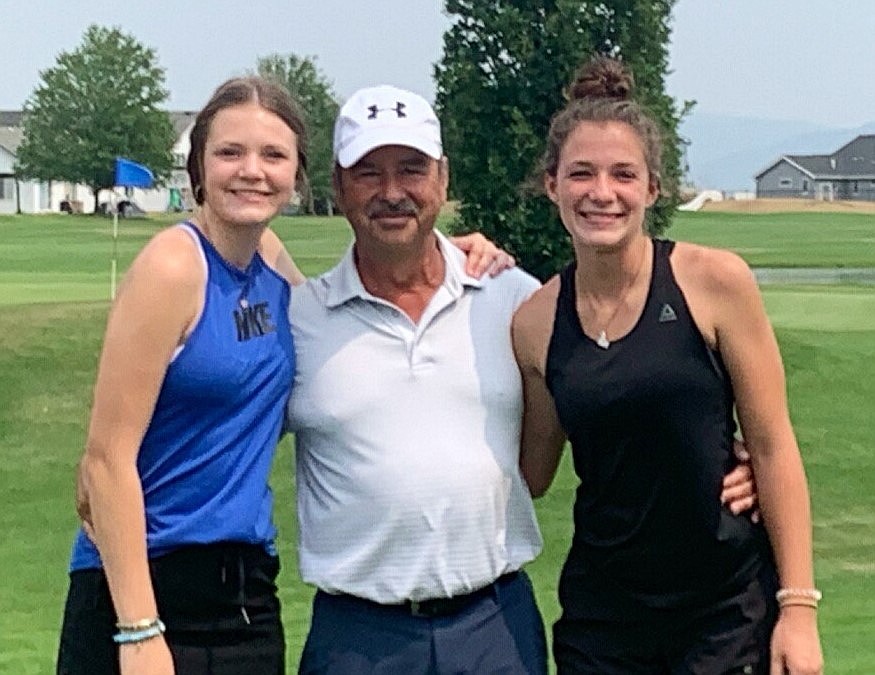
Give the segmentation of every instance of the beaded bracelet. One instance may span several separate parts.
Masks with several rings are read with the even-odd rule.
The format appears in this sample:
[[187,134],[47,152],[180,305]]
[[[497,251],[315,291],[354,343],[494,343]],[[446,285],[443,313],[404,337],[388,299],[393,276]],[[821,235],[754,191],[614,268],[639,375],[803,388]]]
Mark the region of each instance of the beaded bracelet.
[[810,598],[792,597],[783,600],[779,602],[779,607],[783,608],[791,606],[800,606],[809,607],[816,610],[818,606],[818,602]]
[[778,590],[775,596],[779,604],[789,598],[805,598],[817,603],[822,599],[822,593],[818,589],[790,588],[783,588]]
[[147,618],[128,623],[119,622],[115,624],[117,629],[122,632],[134,632],[149,628],[157,624],[160,617],[156,616],[152,618]]
[[165,625],[159,618],[155,618],[150,624],[145,627],[134,630],[125,630],[123,627],[118,633],[113,636],[113,641],[118,645],[127,644],[139,643],[152,638],[157,637],[164,633],[166,629]]
[[783,588],[778,590],[775,596],[780,608],[791,606],[802,606],[809,607],[816,610],[823,594],[817,589],[812,588],[808,589],[804,588]]

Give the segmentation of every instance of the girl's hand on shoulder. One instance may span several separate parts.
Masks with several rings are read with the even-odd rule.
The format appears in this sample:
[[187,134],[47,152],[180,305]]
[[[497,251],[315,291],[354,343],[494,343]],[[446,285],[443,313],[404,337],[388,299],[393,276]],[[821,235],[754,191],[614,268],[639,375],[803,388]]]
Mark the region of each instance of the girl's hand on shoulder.
[[450,241],[458,248],[467,254],[465,270],[467,274],[477,279],[481,278],[483,274],[488,272],[490,276],[496,276],[505,270],[515,266],[516,262],[514,257],[496,245],[479,232],[465,235],[451,237]]

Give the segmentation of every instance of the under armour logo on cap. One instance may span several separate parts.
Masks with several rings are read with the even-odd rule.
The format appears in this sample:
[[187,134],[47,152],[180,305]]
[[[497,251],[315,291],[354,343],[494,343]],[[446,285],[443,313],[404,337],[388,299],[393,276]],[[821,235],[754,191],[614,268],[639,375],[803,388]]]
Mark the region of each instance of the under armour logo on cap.
[[366,155],[379,147],[396,145],[412,148],[438,161],[443,155],[439,122],[432,108],[425,99],[409,91],[386,85],[360,89],[342,106],[334,127],[334,159],[343,168],[349,168],[358,162]]
[[658,320],[661,323],[666,322],[677,321],[677,316],[674,310],[669,303],[667,303],[662,306]]
[[394,111],[400,119],[407,116],[404,110],[406,106],[403,102],[397,101],[395,107],[389,108],[380,108],[376,105],[368,106],[369,114],[367,119],[376,119],[379,112],[388,111]]

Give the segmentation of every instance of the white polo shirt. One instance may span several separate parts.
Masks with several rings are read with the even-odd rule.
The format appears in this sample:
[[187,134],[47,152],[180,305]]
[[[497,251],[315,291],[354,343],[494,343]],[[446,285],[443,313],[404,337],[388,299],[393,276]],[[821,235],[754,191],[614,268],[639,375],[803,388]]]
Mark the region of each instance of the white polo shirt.
[[537,280],[519,270],[506,271],[496,278],[474,279],[463,273],[464,256],[437,232],[446,267],[445,279],[417,325],[395,305],[369,294],[362,285],[350,249],[336,268],[292,291],[291,315],[297,356],[297,370],[289,408],[289,425],[296,434],[297,498],[299,525],[299,559],[303,580],[329,593],[347,593],[386,604],[459,595],[486,586],[503,574],[520,568],[538,554],[542,545],[532,502],[518,467],[522,406],[521,380],[512,352],[510,324],[514,309],[539,286]]

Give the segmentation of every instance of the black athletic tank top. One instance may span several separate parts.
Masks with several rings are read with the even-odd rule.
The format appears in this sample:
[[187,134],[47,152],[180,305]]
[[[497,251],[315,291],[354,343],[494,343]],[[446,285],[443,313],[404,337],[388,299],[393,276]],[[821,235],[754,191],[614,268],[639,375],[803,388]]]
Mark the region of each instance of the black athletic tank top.
[[653,271],[645,306],[633,330],[604,349],[583,333],[576,310],[574,263],[560,274],[561,285],[547,358],[547,381],[563,428],[571,443],[575,470],[580,480],[574,508],[575,533],[560,583],[560,601],[567,616],[598,617],[625,616],[636,607],[678,607],[702,605],[730,595],[750,581],[770,555],[764,528],[751,523],[747,515],[735,516],[719,502],[723,475],[733,466],[734,399],[730,379],[719,355],[709,348],[693,320],[669,264],[674,242],[654,240]]

